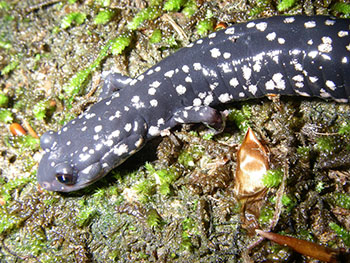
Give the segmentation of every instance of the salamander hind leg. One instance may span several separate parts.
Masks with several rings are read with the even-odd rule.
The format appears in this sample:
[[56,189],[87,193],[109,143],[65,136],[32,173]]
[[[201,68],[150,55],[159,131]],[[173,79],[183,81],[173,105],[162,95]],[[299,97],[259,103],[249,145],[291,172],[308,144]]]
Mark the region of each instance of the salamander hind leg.
[[225,127],[225,118],[223,114],[219,111],[215,109],[208,106],[190,106],[181,109],[175,112],[172,118],[172,123],[173,121],[175,125],[178,124],[201,123],[202,123],[208,126],[209,128],[214,129],[216,134],[222,132]]

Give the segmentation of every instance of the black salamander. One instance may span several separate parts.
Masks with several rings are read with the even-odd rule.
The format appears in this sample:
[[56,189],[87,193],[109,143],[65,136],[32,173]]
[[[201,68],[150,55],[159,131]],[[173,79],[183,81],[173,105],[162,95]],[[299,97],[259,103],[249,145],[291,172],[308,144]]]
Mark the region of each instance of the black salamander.
[[69,122],[58,132],[49,131],[41,137],[41,147],[46,151],[39,165],[37,176],[39,184],[46,190],[68,192],[78,190],[98,180],[144,146],[147,141],[177,124],[202,122],[219,130],[223,125],[221,114],[213,106],[229,102],[261,97],[267,94],[314,97],[334,100],[341,103],[347,103],[350,95],[350,19],[334,19],[323,16],[308,17],[302,16],[275,17],[238,24],[211,34],[206,38],[200,39],[166,58],[133,80],[115,73],[106,77],[102,99],[77,118]]

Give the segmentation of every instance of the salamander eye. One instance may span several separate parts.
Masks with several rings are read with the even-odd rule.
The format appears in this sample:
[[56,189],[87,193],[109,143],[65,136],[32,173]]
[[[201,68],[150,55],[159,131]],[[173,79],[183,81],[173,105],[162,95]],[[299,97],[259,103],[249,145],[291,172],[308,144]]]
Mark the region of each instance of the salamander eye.
[[56,179],[61,183],[67,185],[73,185],[75,184],[77,180],[76,181],[77,177],[72,174],[56,174]]
[[57,165],[55,171],[56,169],[56,176],[55,174],[57,181],[58,181],[63,184],[68,185],[72,185],[76,184],[77,180],[77,176],[74,172],[72,168],[69,164],[65,163],[61,163]]

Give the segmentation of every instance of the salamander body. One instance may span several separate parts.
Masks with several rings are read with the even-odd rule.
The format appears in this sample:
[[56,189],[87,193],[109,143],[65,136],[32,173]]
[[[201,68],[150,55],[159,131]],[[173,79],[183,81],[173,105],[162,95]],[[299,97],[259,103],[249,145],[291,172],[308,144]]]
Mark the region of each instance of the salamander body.
[[98,180],[144,146],[147,141],[177,124],[202,122],[219,130],[223,127],[223,121],[220,113],[212,107],[229,102],[261,97],[267,94],[275,94],[295,96],[319,97],[347,104],[350,94],[350,20],[318,16],[313,17],[295,16],[293,17],[275,17],[238,24],[211,34],[206,38],[200,39],[161,61],[135,79],[130,79],[117,74],[111,74],[106,77],[101,100],[77,118],[69,122],[58,132],[49,131],[41,137],[41,147],[46,151],[39,165],[37,176],[39,184],[47,190],[67,192],[80,189]]

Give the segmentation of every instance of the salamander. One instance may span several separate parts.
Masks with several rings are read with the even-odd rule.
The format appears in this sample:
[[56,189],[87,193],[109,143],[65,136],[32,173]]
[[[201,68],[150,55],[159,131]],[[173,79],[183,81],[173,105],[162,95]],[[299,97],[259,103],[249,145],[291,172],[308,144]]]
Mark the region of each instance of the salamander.
[[224,122],[221,113],[214,107],[221,104],[262,97],[268,94],[276,94],[294,96],[317,97],[334,100],[340,103],[347,103],[350,96],[350,19],[336,19],[325,16],[287,16],[262,19],[234,25],[210,34],[205,38],[197,40],[164,59],[134,79],[129,78],[113,72],[105,78],[101,99],[82,114],[62,127],[58,132],[50,131],[42,135],[40,143],[45,152],[39,165],[37,175],[38,182],[44,188],[51,191],[71,192],[86,187],[102,177],[143,147],[150,139],[179,124],[194,123],[204,123],[218,130],[222,129]]

